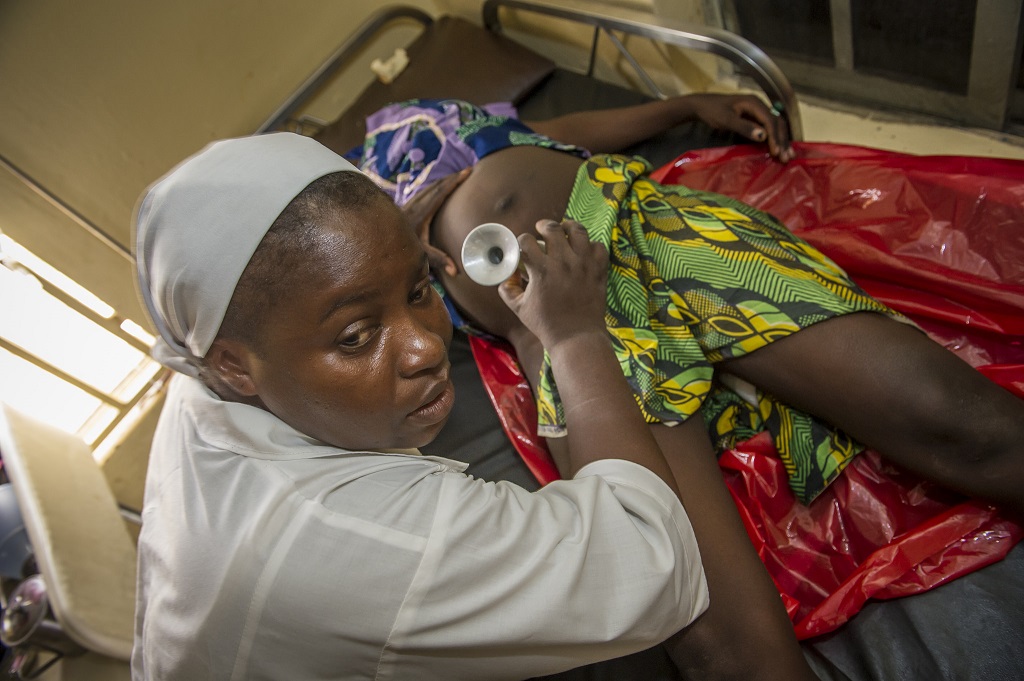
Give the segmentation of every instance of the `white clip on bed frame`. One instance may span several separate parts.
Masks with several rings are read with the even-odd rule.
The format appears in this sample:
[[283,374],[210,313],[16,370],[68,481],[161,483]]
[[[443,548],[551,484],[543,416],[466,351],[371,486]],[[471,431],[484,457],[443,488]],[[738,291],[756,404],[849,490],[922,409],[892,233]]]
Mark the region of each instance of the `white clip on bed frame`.
[[[607,36],[656,97],[666,97],[612,31],[617,31],[640,36],[663,43],[710,53],[729,60],[740,72],[751,77],[764,91],[774,107],[787,120],[792,140],[802,140],[802,126],[795,95],[788,80],[776,64],[761,50],[746,39],[724,30],[666,19],[650,14],[603,6],[598,3],[567,0],[548,2],[541,0],[486,0],[482,8],[484,26],[495,33],[501,32],[500,10],[504,8],[537,13],[593,26],[594,32],[587,76],[592,75],[598,39],[601,31]],[[280,128],[340,68],[344,67],[386,24],[398,19],[413,19],[426,27],[434,23],[430,16],[415,7],[396,5],[379,10],[341,44],[335,52],[256,130],[257,134]]]
[[340,69],[344,67],[384,26],[398,19],[412,19],[422,24],[425,29],[433,23],[431,16],[416,7],[397,5],[378,10],[342,43],[329,58],[300,85],[254,133],[261,134],[278,129],[291,119],[293,113],[303,105],[311,97]]

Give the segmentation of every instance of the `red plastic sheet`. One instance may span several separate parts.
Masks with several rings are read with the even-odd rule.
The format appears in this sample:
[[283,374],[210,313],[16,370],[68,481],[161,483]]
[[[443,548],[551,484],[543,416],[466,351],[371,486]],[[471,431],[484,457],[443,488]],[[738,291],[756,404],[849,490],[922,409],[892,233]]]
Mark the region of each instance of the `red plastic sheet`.
[[[691,151],[655,172],[656,179],[726,194],[767,211],[834,260],[871,294],[909,316],[935,339],[996,382],[1024,398],[1024,162],[966,157],[921,157],[850,146],[797,143],[797,158],[785,165],[774,162],[758,148],[743,146]],[[750,537],[784,599],[799,639],[822,634],[841,626],[870,598],[887,599],[924,591],[1001,559],[1024,535],[1024,529],[999,515],[991,506],[959,497],[885,463],[874,451],[858,457],[836,481],[808,507],[797,502],[788,489],[786,475],[768,436],[760,435],[723,454],[719,464]],[[473,350],[486,385],[512,442],[542,484],[559,477],[537,433],[533,399],[508,347],[473,338]]]

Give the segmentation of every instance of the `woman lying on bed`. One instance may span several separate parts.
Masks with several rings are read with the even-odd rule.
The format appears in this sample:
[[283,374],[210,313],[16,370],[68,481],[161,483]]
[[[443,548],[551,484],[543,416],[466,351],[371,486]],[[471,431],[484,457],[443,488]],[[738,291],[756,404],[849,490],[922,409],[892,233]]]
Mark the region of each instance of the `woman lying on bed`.
[[454,263],[468,230],[485,222],[501,222],[519,235],[526,261],[538,255],[536,240],[557,234],[549,220],[575,219],[586,227],[591,239],[608,246],[611,258],[606,315],[610,337],[647,421],[669,457],[700,545],[711,596],[711,607],[695,624],[667,643],[683,675],[694,678],[811,678],[778,595],[749,542],[715,462],[715,451],[767,428],[785,459],[795,493],[809,503],[866,444],[912,471],[967,494],[1022,510],[1024,404],[919,332],[900,315],[867,296],[830,261],[764,213],[719,195],[659,185],[645,177],[650,168],[642,159],[586,151],[614,152],[693,117],[764,143],[781,162],[792,157],[783,124],[755,97],[699,95],[525,123],[507,106],[481,108],[455,100],[416,100],[389,106],[368,119],[365,145],[349,155],[403,206],[438,179],[471,167],[473,172],[437,185],[411,205],[410,214],[438,212],[419,226],[438,281],[466,327],[510,340],[538,399],[539,427],[560,466],[558,436],[564,434],[564,416],[544,349],[512,312],[523,283],[515,277],[496,289],[477,286]]

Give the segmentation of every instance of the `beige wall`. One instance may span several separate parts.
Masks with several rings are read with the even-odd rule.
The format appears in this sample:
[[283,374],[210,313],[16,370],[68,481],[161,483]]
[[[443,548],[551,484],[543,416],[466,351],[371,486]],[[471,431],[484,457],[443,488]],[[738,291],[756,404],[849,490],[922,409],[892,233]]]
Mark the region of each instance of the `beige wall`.
[[[133,0],[6,0],[0,3],[0,153],[122,244],[129,244],[130,218],[136,199],[148,183],[212,139],[251,133],[276,107],[341,41],[381,3],[368,0],[262,0],[157,2]],[[132,284],[132,271],[128,259],[107,247],[0,169],[0,228],[138,322],[143,322]],[[410,1],[433,14],[437,10],[429,0]]]

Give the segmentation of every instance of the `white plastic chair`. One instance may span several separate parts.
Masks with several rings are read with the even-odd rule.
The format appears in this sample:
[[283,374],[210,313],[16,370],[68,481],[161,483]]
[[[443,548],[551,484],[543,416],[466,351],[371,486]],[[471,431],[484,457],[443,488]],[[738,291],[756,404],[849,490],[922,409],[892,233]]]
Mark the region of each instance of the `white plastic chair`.
[[88,446],[81,439],[27,417],[0,403],[0,456],[16,496],[55,621],[70,639],[92,653],[112,659],[99,664],[105,667],[117,660],[126,673],[132,647],[136,577],[136,551],[112,493]]

